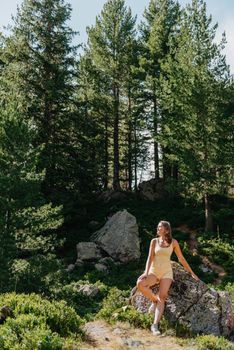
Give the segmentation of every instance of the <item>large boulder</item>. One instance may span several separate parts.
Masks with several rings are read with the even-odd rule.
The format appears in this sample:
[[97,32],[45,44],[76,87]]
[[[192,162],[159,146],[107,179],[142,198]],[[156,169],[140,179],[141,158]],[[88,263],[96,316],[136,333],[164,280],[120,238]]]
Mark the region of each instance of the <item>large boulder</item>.
[[144,199],[154,201],[158,199],[165,198],[165,197],[167,194],[167,193],[164,188],[164,183],[162,179],[157,179],[153,178],[149,180],[141,182],[138,186],[140,196]]
[[140,241],[137,222],[135,217],[126,210],[116,212],[113,216],[112,215],[103,227],[92,235],[91,240],[95,242],[99,247],[115,260],[125,263],[136,260],[140,259]]
[[[226,292],[214,290],[201,281],[195,281],[188,272],[185,271],[181,265],[175,262],[172,262],[174,276],[174,280],[169,291],[169,295],[165,307],[165,316],[172,325],[178,323],[186,327],[195,333],[202,334],[213,334],[217,336],[223,335],[228,336],[234,328],[234,319],[230,295]],[[151,302],[146,298],[135,288],[132,292],[131,298],[131,302],[138,311],[143,313],[147,313]],[[156,284],[152,289],[156,294],[158,291],[158,286]]]

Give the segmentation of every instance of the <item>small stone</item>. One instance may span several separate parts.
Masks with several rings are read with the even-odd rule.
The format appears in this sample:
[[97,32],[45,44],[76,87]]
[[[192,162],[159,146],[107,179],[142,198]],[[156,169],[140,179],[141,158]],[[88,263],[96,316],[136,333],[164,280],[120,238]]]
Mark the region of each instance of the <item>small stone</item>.
[[12,310],[8,305],[4,305],[4,306],[0,308],[0,324],[1,324],[9,317],[14,317],[14,314]]
[[122,332],[123,331],[119,328],[115,328],[113,331],[114,334],[121,334]]
[[209,273],[213,272],[212,269],[211,269],[207,266],[203,264],[200,264],[199,267],[203,272],[208,273]]
[[75,266],[80,267],[81,267],[85,264],[84,263],[81,259],[77,259],[75,263]]
[[74,264],[72,264],[68,265],[68,267],[66,269],[67,272],[72,272],[74,270],[75,266]]
[[122,338],[122,341],[123,345],[134,348],[138,348],[140,346],[144,344],[140,341],[129,338]]
[[78,293],[81,293],[89,297],[95,297],[99,292],[99,288],[93,285],[83,284],[85,285],[79,284],[78,283],[75,287]]
[[100,263],[96,263],[98,264],[95,264],[95,269],[101,272],[108,272],[108,267],[105,265]]
[[136,348],[142,345],[143,343],[140,341],[136,340],[132,340],[131,345],[131,347]]
[[103,264],[109,266],[107,265],[114,264],[114,260],[110,257],[105,257],[101,259],[98,261],[98,263]]
[[94,220],[93,220],[88,223],[88,227],[93,228],[91,227],[95,227],[99,225],[99,222]]

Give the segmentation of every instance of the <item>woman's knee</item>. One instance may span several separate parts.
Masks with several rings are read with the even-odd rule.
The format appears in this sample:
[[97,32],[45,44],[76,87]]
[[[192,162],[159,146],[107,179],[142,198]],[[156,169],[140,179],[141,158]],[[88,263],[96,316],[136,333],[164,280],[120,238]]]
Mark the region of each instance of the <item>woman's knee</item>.
[[141,279],[138,279],[137,282],[137,286],[139,289],[145,286],[145,281]]

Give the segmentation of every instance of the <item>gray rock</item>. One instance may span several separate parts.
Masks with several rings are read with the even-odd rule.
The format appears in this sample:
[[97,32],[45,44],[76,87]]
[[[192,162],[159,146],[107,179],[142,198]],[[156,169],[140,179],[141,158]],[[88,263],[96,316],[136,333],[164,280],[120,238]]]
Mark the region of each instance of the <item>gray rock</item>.
[[75,266],[80,267],[82,267],[84,265],[84,261],[80,259],[77,259],[75,263]]
[[[193,332],[200,334],[209,334],[228,336],[234,329],[234,317],[232,311],[231,299],[229,294],[225,292],[220,292],[208,287],[206,284],[201,281],[196,281],[185,271],[181,265],[175,262],[172,262],[174,277],[174,281],[170,289],[164,312],[165,316],[172,325],[178,323],[185,326]],[[135,288],[134,288],[131,294],[131,303],[139,312],[146,313],[150,305],[150,301],[146,298]],[[155,293],[159,292],[157,285],[152,288]]]
[[203,272],[208,273],[212,273],[213,271],[211,268],[204,264],[200,264],[199,267]]
[[141,341],[132,339],[130,338],[122,338],[121,341],[124,346],[127,346],[131,348],[138,348],[138,347],[143,345],[143,343]]
[[82,260],[97,260],[101,258],[102,256],[101,252],[98,246],[93,242],[81,242],[77,244],[77,259]]
[[126,199],[127,195],[124,191],[121,191],[110,189],[103,192],[99,195],[98,200],[100,200],[104,202],[104,203],[108,203],[112,200],[116,200],[115,201]]
[[104,264],[98,263],[96,264],[95,265],[95,269],[102,272],[108,272],[108,267]]
[[7,305],[5,305],[0,308],[0,324],[4,323],[5,321],[8,317],[13,318],[14,316],[13,310]]
[[149,180],[141,182],[138,186],[140,196],[145,199],[153,201],[157,199],[164,198],[167,194],[167,193],[164,188],[164,184],[163,180],[153,178]]
[[67,272],[72,272],[74,270],[75,266],[74,264],[69,264],[66,269]]
[[98,287],[94,285],[84,284],[77,284],[76,283],[75,288],[78,293],[81,293],[89,297],[94,297],[99,293],[99,289]]
[[136,223],[136,218],[125,210],[116,213],[107,221],[103,228],[97,231],[92,235],[91,240],[95,242],[102,249],[115,260],[118,260],[125,263],[136,260],[140,259],[140,242],[137,221]]
[[117,327],[118,328],[115,328],[112,332],[115,334],[122,334],[123,332],[123,330],[122,329]]
[[88,223],[88,227],[92,228],[98,226],[99,224],[99,222],[94,220],[92,220]]
[[98,263],[103,264],[107,266],[112,265],[110,264],[115,264],[114,260],[110,257],[105,257],[101,259],[98,261]]

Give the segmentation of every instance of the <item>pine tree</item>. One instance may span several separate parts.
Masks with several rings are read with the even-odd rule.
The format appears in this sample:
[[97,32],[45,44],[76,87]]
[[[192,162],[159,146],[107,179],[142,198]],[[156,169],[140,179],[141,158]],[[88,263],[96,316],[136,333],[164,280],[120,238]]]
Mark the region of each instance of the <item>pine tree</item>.
[[63,192],[74,187],[74,178],[70,177],[76,172],[73,168],[76,163],[71,161],[74,157],[76,141],[73,124],[73,117],[70,111],[74,92],[74,67],[75,61],[74,57],[75,49],[72,45],[71,41],[75,33],[66,24],[71,14],[71,7],[62,0],[25,0],[19,9],[14,21],[15,23],[10,37],[4,42],[6,47],[5,54],[6,67],[4,71],[6,84],[6,96],[13,85],[25,96],[25,102],[21,110],[26,119],[35,121],[37,136],[34,141],[36,145],[44,145],[39,164],[40,169],[45,169],[46,173],[43,183],[43,191],[48,196],[53,196],[59,191]]
[[110,92],[110,79],[102,73],[94,64],[89,50],[86,48],[80,59],[78,67],[78,77],[77,102],[78,106],[77,110],[76,127],[79,131],[80,149],[80,159],[82,158],[80,173],[84,175],[79,177],[82,183],[81,187],[89,190],[90,192],[100,190],[107,189],[111,182],[110,163],[113,164],[112,160],[113,156],[111,146],[111,134],[110,115],[112,111]]
[[128,68],[129,56],[129,50],[135,34],[134,30],[135,18],[132,17],[131,10],[126,8],[124,4],[124,0],[109,0],[104,6],[100,16],[97,17],[95,26],[88,29],[88,33],[89,37],[88,41],[88,45],[94,64],[111,82],[111,89],[110,93],[112,100],[112,111],[113,121],[110,123],[113,124],[113,153],[114,157],[113,162],[113,189],[120,189],[120,180],[119,176],[120,170],[120,153],[119,140],[120,118],[120,101],[122,93],[121,88]]
[[230,177],[230,163],[231,141],[231,116],[228,112],[230,79],[229,70],[222,52],[225,42],[225,37],[219,45],[214,42],[217,26],[211,24],[211,17],[207,16],[205,3],[201,0],[193,0],[183,13],[181,27],[176,38],[172,38],[173,42],[170,53],[164,61],[162,83],[163,108],[170,117],[165,120],[161,134],[161,144],[173,150],[173,154],[168,154],[168,158],[179,163],[179,178],[187,194],[199,200],[203,199],[205,206],[206,230],[210,232],[213,228],[211,208],[211,198],[213,194],[224,192]]
[[[53,236],[56,229],[62,224],[61,207],[53,207],[51,203],[47,203],[41,194],[40,189],[44,174],[37,171],[37,167],[41,150],[42,149],[33,147],[34,129],[34,125],[30,122],[26,122],[18,112],[17,107],[18,103],[16,98],[12,95],[12,102],[0,109],[0,218],[0,229],[1,245],[0,250],[1,268],[0,291],[10,290],[14,282],[14,289],[20,271],[22,279],[20,283],[22,288],[23,282],[28,283],[30,278],[35,279],[38,275],[33,277],[31,271],[36,269],[39,273],[41,263],[50,253],[54,253],[54,250],[57,244]],[[24,279],[25,272],[27,275],[27,282]],[[25,289],[29,286],[25,284]]]
[[150,160],[150,155],[147,132],[148,132],[146,107],[147,103],[144,92],[144,74],[139,64],[140,51],[141,47],[139,41],[135,40],[129,53],[129,58],[128,71],[125,77],[124,87],[125,97],[123,105],[123,111],[126,115],[125,122],[125,127],[121,128],[125,130],[126,136],[122,138],[125,140],[124,147],[125,156],[123,160],[123,168],[126,173],[126,189],[130,191],[134,188],[135,191],[137,191],[139,179],[141,181],[141,173],[148,168],[148,164]]
[[[160,161],[159,156],[160,150],[158,142],[158,133],[161,127],[162,121],[162,112],[160,102],[160,84],[161,62],[167,54],[169,50],[169,38],[174,34],[180,13],[180,9],[177,2],[172,0],[150,0],[149,6],[144,13],[144,20],[141,24],[140,30],[142,46],[142,52],[140,60],[140,64],[145,73],[145,94],[148,101],[147,110],[150,117],[149,124],[151,124],[152,134],[154,141],[154,156],[155,178],[160,178]],[[166,161],[164,164],[164,168],[166,168]]]

